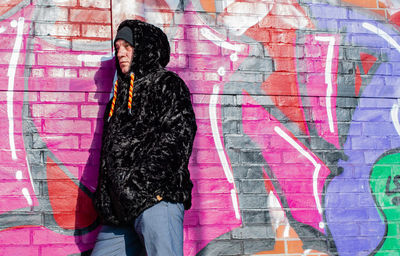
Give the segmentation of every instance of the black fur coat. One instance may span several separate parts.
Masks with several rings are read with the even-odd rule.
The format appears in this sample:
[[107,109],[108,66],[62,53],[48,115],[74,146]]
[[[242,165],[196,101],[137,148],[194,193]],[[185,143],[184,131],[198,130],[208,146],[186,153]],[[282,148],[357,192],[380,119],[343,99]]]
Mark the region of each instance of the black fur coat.
[[163,69],[169,63],[170,49],[167,37],[160,29],[150,24],[135,20],[130,20],[122,22],[118,29],[127,26],[133,31],[134,53],[131,69],[135,76],[131,114],[128,110],[128,94],[130,78],[122,74],[116,57],[116,63],[118,78],[118,87],[114,113],[109,120],[110,101],[105,111],[99,177],[94,203],[103,224],[120,225],[132,225],[134,220],[140,213],[158,202],[157,196],[161,196],[166,201],[183,203],[186,209],[191,208],[191,191],[193,186],[188,169],[188,163],[192,150],[192,146],[197,127],[188,89],[182,79],[174,73]]

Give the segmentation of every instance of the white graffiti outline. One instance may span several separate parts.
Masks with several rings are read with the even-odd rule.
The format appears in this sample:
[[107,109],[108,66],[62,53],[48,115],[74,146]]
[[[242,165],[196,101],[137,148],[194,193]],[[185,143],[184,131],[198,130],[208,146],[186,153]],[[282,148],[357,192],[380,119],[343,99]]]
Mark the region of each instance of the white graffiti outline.
[[239,221],[240,217],[239,209],[237,196],[236,189],[231,189],[231,198],[233,205],[235,213],[235,216]]
[[17,180],[21,180],[22,178],[22,171],[18,170],[17,172],[16,170],[16,178]]
[[29,205],[32,206],[33,204],[32,199],[27,188],[23,187],[25,188],[22,188],[22,193],[26,199]]
[[396,50],[400,52],[400,46],[391,36],[381,29],[369,23],[364,22],[363,24],[362,22],[362,26],[368,30],[376,34],[381,37],[394,47],[396,48]]
[[9,129],[9,142],[13,161],[17,159],[15,146],[14,131],[14,117],[13,112],[14,82],[18,60],[22,43],[22,38],[24,23],[24,17],[19,17],[17,25],[17,34],[13,49],[13,52],[10,61],[8,71],[8,77],[7,104],[7,109]]
[[241,45],[234,45],[226,41],[219,37],[215,34],[209,29],[207,28],[201,28],[200,31],[201,34],[206,38],[212,42],[216,45],[223,48],[230,50],[237,51],[235,52],[241,51],[242,47]]
[[34,185],[31,171],[28,159],[28,157],[26,157],[25,161],[26,159],[26,162],[28,171],[29,177],[33,191],[36,195],[35,185],[34,187]]
[[400,126],[398,114],[399,114],[399,105],[397,104],[393,104],[391,111],[391,117],[392,121],[397,133],[398,133],[399,136],[400,134]]
[[333,91],[332,78],[332,62],[334,53],[335,37],[331,36],[317,36],[314,38],[318,41],[327,42],[329,43],[328,48],[326,60],[325,71],[325,82],[327,86],[326,91],[326,109],[327,113],[330,132],[332,133],[334,132],[334,128],[332,110],[332,95]]
[[[322,216],[322,208],[320,200],[318,194],[318,177],[321,166],[310,154],[285,132],[279,127],[275,125],[274,130],[278,135],[279,135],[298,151],[300,153],[304,156],[313,164],[315,168],[313,174],[313,194],[316,205],[318,211]],[[323,228],[324,227],[324,223],[320,222],[318,227]]]
[[225,154],[224,148],[223,148],[218,127],[216,106],[218,101],[219,93],[219,87],[216,83],[213,88],[213,92],[210,97],[209,110],[210,121],[213,138],[216,149],[221,163],[226,177],[229,183],[233,184],[234,187],[233,194],[231,190],[232,203],[235,211],[235,215],[237,219],[240,219],[240,215],[237,203],[236,187],[235,186],[233,176]]

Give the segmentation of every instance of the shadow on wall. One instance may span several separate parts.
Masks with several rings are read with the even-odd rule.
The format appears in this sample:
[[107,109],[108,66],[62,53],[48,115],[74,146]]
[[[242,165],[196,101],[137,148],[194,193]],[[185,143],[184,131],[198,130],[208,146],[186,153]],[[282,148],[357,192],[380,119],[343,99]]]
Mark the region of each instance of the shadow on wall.
[[[95,221],[92,225],[99,226],[99,221],[97,215],[94,211],[92,204],[95,189],[97,185],[100,157],[99,153],[101,148],[102,133],[103,125],[103,119],[105,108],[110,99],[110,92],[112,87],[115,70],[115,59],[107,60],[102,58],[100,67],[95,74],[94,78],[94,82],[96,86],[96,90],[91,97],[97,101],[100,106],[97,115],[97,120],[96,125],[94,128],[94,134],[92,142],[89,148],[89,156],[80,179],[78,197],[76,207],[75,227],[78,228],[85,225],[86,221],[95,219]],[[84,248],[88,248],[87,244],[94,244],[98,231],[93,234],[92,239],[89,241],[82,240],[82,233],[78,230],[74,233],[76,240],[76,244],[79,246],[84,244]],[[81,256],[90,255],[91,250],[86,251],[82,250]],[[89,184],[94,187],[88,188],[83,184]]]

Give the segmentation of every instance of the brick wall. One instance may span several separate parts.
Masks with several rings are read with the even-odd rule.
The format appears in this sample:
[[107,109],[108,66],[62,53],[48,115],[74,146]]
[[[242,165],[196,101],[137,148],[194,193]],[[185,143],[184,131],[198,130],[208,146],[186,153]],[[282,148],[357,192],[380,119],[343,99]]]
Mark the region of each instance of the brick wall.
[[126,18],[142,19],[161,27],[169,37],[172,55],[168,68],[178,73],[186,82],[191,92],[198,128],[189,168],[194,183],[192,208],[185,215],[184,255],[399,255],[400,177],[399,67],[400,53],[400,4],[393,0],[369,0],[317,1],[313,0],[245,1],[190,1],[30,0],[7,0],[0,3],[0,128],[3,142],[0,147],[0,255],[89,255],[100,227],[90,200],[96,187],[103,111],[110,97],[115,72],[111,40],[119,23]]

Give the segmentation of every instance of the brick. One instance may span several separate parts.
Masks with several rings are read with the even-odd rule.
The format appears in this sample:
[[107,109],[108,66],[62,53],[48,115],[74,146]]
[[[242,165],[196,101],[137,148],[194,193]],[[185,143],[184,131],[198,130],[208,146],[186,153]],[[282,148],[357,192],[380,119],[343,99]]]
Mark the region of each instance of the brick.
[[244,253],[247,254],[252,254],[255,252],[262,251],[266,251],[273,250],[275,242],[275,239],[271,238],[267,239],[263,239],[255,240],[254,239],[248,240],[244,243]]
[[217,71],[218,69],[222,67],[226,70],[230,70],[230,63],[219,60],[219,58],[206,57],[202,57],[198,58],[191,56],[189,59],[189,68],[192,70],[213,70]]
[[352,149],[386,149],[390,147],[390,142],[388,138],[387,137],[377,136],[365,136],[361,137],[352,137],[351,140]]
[[96,25],[86,24],[88,25],[83,24],[82,27],[82,36],[86,37],[103,38],[111,38],[111,26],[100,25]]
[[162,12],[150,10],[145,10],[146,14],[145,13],[146,19],[146,21],[159,27],[162,28],[162,26],[168,24],[172,24],[174,13],[170,11],[160,11]]
[[40,101],[43,102],[60,102],[67,103],[72,102],[70,103],[80,102],[84,102],[85,100],[85,94],[81,92],[39,92]]
[[9,245],[11,246],[1,246],[0,249],[0,254],[3,255],[17,255],[32,256],[36,256],[40,255],[39,252],[39,246],[28,245],[24,246],[21,245],[17,246]]
[[269,227],[265,226],[260,226],[256,225],[258,226],[246,226],[241,228],[235,229],[232,232],[232,238],[235,239],[248,239],[267,238],[272,238],[274,237],[274,233],[272,231],[270,225]]
[[226,9],[227,14],[228,13],[241,14],[247,14],[256,15],[262,17],[267,14],[270,10],[272,6],[272,3],[265,2],[256,3],[258,2],[235,2],[234,4],[230,4]]
[[271,224],[271,218],[268,210],[258,209],[256,210],[248,210],[242,211],[242,219],[244,223],[253,224],[260,224],[264,225]]
[[78,67],[82,65],[82,62],[78,59],[78,55],[67,55],[55,53],[53,54],[45,53],[38,55],[38,63],[39,65],[52,66],[61,66],[64,68],[60,70],[62,70],[67,66],[76,66]]
[[18,230],[13,230],[12,232],[8,232],[8,235],[6,236],[1,236],[0,239],[0,244],[2,244],[3,246],[0,247],[8,247],[6,246],[3,245],[28,245],[30,244],[30,233],[29,229],[20,229]]
[[54,6],[44,5],[46,6],[38,6],[35,11],[36,11],[41,14],[37,16],[36,21],[42,22],[57,21],[57,22],[64,21],[68,21],[68,9],[57,6],[58,7]]
[[[22,108],[22,104],[25,100],[24,99],[25,92],[23,92],[13,91],[13,99],[14,105],[15,105],[20,109]],[[6,104],[7,100],[7,96],[8,92],[4,91],[0,91],[0,102],[4,104]],[[29,92],[28,97],[30,102],[36,102],[37,100],[37,92]],[[15,104],[17,103],[18,105]],[[27,91],[26,93],[28,93]]]
[[210,42],[206,42],[196,41],[198,42],[194,43],[191,41],[177,41],[176,52],[179,54],[201,55],[205,55],[209,56],[210,55],[216,55],[220,53],[219,48],[218,46]]
[[71,9],[70,11],[70,15],[69,20],[73,22],[78,22],[97,23],[110,23],[110,12],[106,10],[90,9]]
[[239,187],[240,193],[259,194],[265,194],[266,192],[265,184],[264,179],[259,179],[261,180],[244,180],[240,181],[240,183]]
[[68,254],[67,255],[72,255],[76,253],[79,253],[79,249],[77,246],[75,241],[63,244],[52,245],[50,244],[46,246],[41,246],[40,249],[41,247],[42,256],[49,255],[65,255],[67,252]]
[[85,7],[103,8],[108,9],[106,8],[110,8],[110,0],[80,0],[79,2],[80,6]]
[[213,136],[197,136],[195,139],[193,146],[193,148],[200,149],[213,149],[215,148],[215,144]]
[[213,72],[202,72],[204,73],[204,77],[206,81],[219,81],[219,77],[220,77],[217,73]]
[[86,164],[88,161],[90,153],[86,150],[70,150],[72,149],[62,150],[60,149],[56,151],[58,153],[56,154],[62,155],[62,157],[63,163],[70,164]]
[[[77,4],[77,0],[65,0],[58,2],[54,3],[54,5],[59,6],[76,6]],[[32,2],[35,6],[38,5],[43,5],[47,6],[51,4],[52,2],[47,1],[49,0],[32,0]]]
[[32,233],[32,240],[34,245],[46,245],[53,244],[51,245],[62,244],[66,244],[66,240],[65,236],[58,235],[54,235],[54,233],[46,229],[37,229],[39,230],[34,230]]
[[65,69],[64,72],[64,77],[69,78],[73,78],[77,77],[78,72],[77,69]]
[[209,107],[206,105],[195,105],[194,110],[196,118],[196,120],[201,119],[209,119]]
[[13,49],[15,43],[16,37],[16,35],[9,35],[3,34],[0,38],[0,49],[3,50],[9,50]]
[[263,156],[260,152],[254,151],[256,152],[246,151],[245,152],[241,152],[241,160],[243,163],[260,164],[264,164],[265,162],[265,160]]
[[81,105],[80,108],[81,117],[86,118],[103,118],[104,113],[105,109],[105,105]]
[[[188,230],[189,236],[189,240],[193,240],[193,241],[205,239],[203,240],[212,240],[219,236],[224,234],[230,231],[230,227],[226,225],[202,225],[204,226],[200,226],[202,231],[204,232],[200,237],[198,234],[198,227],[189,227]],[[219,255],[215,253],[210,253],[212,254],[204,254],[207,255]],[[234,242],[225,241],[229,244],[231,244]],[[217,242],[221,242],[223,241],[219,241]]]
[[95,68],[82,68],[78,69],[79,78],[80,77],[93,78],[97,72],[97,69]]
[[55,136],[45,135],[47,136],[42,136],[43,140],[45,140],[48,147],[52,149],[78,149],[79,145],[79,141],[78,136],[69,135]]
[[240,255],[244,255],[242,251],[242,246],[240,242],[236,241],[212,241],[207,247],[203,248],[202,253],[202,255]]
[[32,116],[35,117],[57,118],[69,118],[78,117],[78,106],[76,105],[68,104],[32,104]]
[[201,196],[201,200],[193,202],[192,208],[193,210],[204,209],[225,209],[229,207],[230,209],[231,205],[231,200],[222,200],[222,196],[217,196],[214,194],[204,194]]
[[188,63],[187,57],[185,55],[171,54],[170,58],[170,62],[168,63],[168,67],[171,68],[183,68],[187,67]]
[[64,78],[65,76],[65,70],[62,68],[47,68],[47,75],[54,78]]
[[174,24],[177,25],[200,25],[207,24],[212,27],[215,23],[215,18],[206,16],[201,16],[196,13],[196,12],[188,11],[183,12],[175,12],[174,17]]
[[202,225],[221,225],[236,224],[237,222],[236,218],[227,218],[226,216],[232,215],[230,211],[218,210],[209,210],[202,213],[200,218],[199,219],[199,224]]
[[[244,148],[249,149],[257,149],[260,147],[254,143],[246,137],[242,136],[244,135],[237,134],[233,134],[235,135],[227,135],[223,138],[225,138],[225,147],[228,148],[233,148],[240,149]],[[261,136],[261,140],[263,137],[264,136]]]
[[197,163],[204,163],[208,164],[215,163],[219,163],[220,161],[218,155],[215,150],[210,150],[198,149],[197,151],[196,149],[193,155],[194,159],[193,160]]
[[41,68],[32,68],[31,71],[31,76],[34,77],[43,77],[45,76],[45,72],[44,72],[45,70]]
[[249,57],[239,66],[238,70],[253,71],[266,72],[271,71],[273,70],[272,66],[273,68],[272,60],[269,58]]
[[267,208],[267,194],[261,195],[245,195],[239,194],[239,198],[240,204],[241,209],[263,209]]
[[202,163],[198,165],[192,162],[189,166],[189,169],[191,174],[191,178],[194,179],[219,179],[226,178],[223,170],[220,164],[208,164]]
[[101,145],[101,135],[93,135],[95,136],[87,135],[84,135],[80,136],[80,147],[78,148],[85,149],[92,149],[92,150],[96,149],[100,149]]
[[223,81],[228,81],[245,82],[249,82],[251,83],[256,82],[260,83],[264,81],[263,74],[262,74],[258,72],[252,73],[254,72],[249,72],[238,70],[231,72],[235,75],[229,76],[227,76],[223,77]]
[[107,104],[111,98],[112,96],[110,91],[110,93],[102,92],[98,92],[94,93],[90,92],[88,94],[88,102],[93,102],[97,103]]
[[42,23],[39,22],[35,23],[35,34],[38,36],[47,36],[45,35],[54,36],[61,36],[70,37],[79,36],[80,34],[80,28],[79,24],[56,23],[54,24]]
[[225,179],[221,180],[217,180],[213,179],[214,180],[208,180],[200,181],[196,182],[197,186],[197,191],[200,193],[216,193],[221,194],[226,193],[230,193],[231,190],[233,186]]
[[198,218],[199,212],[190,210],[192,211],[186,211],[184,217],[184,227],[191,226],[197,226],[199,222],[199,216]]
[[327,19],[331,18],[338,19],[346,19],[352,17],[352,13],[355,13],[353,12],[349,12],[349,16],[346,8],[325,8],[327,7],[323,5],[317,6],[319,5],[314,5],[312,9],[313,9],[311,16],[312,17]]
[[[12,55],[12,52],[11,51],[7,52],[9,51],[5,52],[1,52],[3,53],[0,55],[0,63],[9,63],[10,60]],[[19,59],[18,57],[17,65],[23,65],[24,60],[25,59],[20,57]],[[21,77],[21,75],[18,76]],[[15,41],[14,39],[13,41]],[[5,84],[7,84],[6,82]]]
[[204,79],[203,74],[202,72],[180,72],[179,74],[181,78],[185,81],[194,80],[202,80]]
[[65,133],[82,134],[86,134],[91,133],[91,123],[90,121],[78,120],[53,120],[49,119],[51,120],[45,120],[44,123],[44,131],[47,133]]

